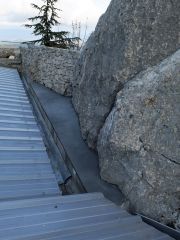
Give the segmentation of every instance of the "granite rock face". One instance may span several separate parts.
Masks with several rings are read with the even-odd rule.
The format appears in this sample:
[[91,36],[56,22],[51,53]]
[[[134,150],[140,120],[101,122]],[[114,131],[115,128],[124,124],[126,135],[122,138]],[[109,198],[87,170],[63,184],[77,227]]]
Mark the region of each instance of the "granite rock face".
[[180,221],[180,120],[180,50],[173,55],[165,60],[159,65],[148,69],[138,75],[125,85],[124,89],[119,93],[114,107],[107,119],[98,139],[98,149],[100,160],[101,175],[103,179],[114,184],[117,184],[136,212],[140,212],[157,220],[166,223],[173,224],[178,228]]
[[175,52],[178,48],[179,16],[180,0],[144,0],[140,1],[134,0],[112,0],[107,12],[101,17],[94,33],[92,34],[82,52],[76,72],[76,78],[73,90],[73,100],[75,108],[79,116],[81,128],[84,139],[86,139],[90,147],[95,148],[98,135],[100,130],[103,125],[106,118],[110,112],[114,103],[117,93],[122,89],[123,85],[137,74],[148,67],[158,64],[159,62]]
[[74,77],[75,65],[77,60],[79,56],[79,52],[75,51],[55,48],[50,48],[42,46],[37,47],[32,45],[28,47],[21,47],[22,62],[23,70],[27,78],[40,83],[53,90],[63,95],[68,96],[72,96],[72,82]]

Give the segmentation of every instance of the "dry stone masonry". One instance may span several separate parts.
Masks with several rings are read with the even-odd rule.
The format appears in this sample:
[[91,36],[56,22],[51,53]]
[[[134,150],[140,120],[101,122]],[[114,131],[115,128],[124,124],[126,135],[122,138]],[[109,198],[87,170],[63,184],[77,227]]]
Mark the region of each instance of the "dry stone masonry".
[[1,47],[0,50],[0,58],[9,58],[11,56],[15,56],[13,57],[19,58],[20,56],[20,52],[18,48],[14,48],[10,47],[12,48],[8,47]]
[[27,78],[40,83],[53,90],[63,95],[70,96],[72,93],[72,82],[74,75],[75,64],[80,54],[76,51],[45,47],[41,46],[29,46],[27,47],[21,47],[21,51],[23,67],[23,71]]
[[10,47],[6,47],[2,46],[1,48],[0,46],[0,66],[4,67],[8,67],[17,68],[20,70],[21,61],[20,52],[19,48],[17,47],[18,48]]

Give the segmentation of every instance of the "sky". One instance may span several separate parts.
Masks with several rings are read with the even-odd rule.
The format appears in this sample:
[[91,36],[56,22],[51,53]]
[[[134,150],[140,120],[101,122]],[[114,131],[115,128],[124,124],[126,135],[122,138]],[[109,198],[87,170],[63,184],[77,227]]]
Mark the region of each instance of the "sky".
[[[27,22],[27,18],[36,15],[37,13],[31,6],[32,2],[36,4],[42,4],[42,0],[0,0],[0,41],[19,41],[32,40],[33,38],[31,31],[23,26]],[[81,36],[84,36],[85,28],[87,22],[87,35],[89,35],[94,29],[100,16],[104,13],[108,6],[111,0],[58,0],[57,7],[61,9],[60,16],[61,25],[59,26],[59,30],[67,30],[72,32],[72,22],[81,22],[82,27],[81,28]]]

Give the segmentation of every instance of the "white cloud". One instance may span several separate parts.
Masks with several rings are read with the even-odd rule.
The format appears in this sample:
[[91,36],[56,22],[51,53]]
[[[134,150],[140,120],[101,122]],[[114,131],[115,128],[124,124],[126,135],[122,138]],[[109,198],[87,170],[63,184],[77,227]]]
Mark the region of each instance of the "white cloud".
[[[75,0],[77,1],[71,0],[61,0],[61,4],[60,5],[63,11],[62,14],[63,18],[67,24],[68,23],[73,20],[71,19],[76,19],[80,21],[85,21],[88,17],[88,20],[89,24],[94,25],[97,21],[100,16],[105,10],[106,7],[109,2],[109,0]],[[98,2],[101,2],[101,4],[98,4]]]
[[[87,23],[89,31],[91,31],[95,26],[101,14],[105,11],[107,7],[111,0],[59,0],[57,7],[61,9],[60,16],[61,18],[62,28],[65,27],[70,29],[72,21],[78,21],[83,24]],[[42,4],[42,0],[0,0],[0,39],[5,38],[5,34],[3,33],[3,29],[11,29],[24,32],[22,25],[26,22],[28,17],[32,17],[38,13],[31,7],[31,3]],[[20,35],[20,33],[17,34]]]

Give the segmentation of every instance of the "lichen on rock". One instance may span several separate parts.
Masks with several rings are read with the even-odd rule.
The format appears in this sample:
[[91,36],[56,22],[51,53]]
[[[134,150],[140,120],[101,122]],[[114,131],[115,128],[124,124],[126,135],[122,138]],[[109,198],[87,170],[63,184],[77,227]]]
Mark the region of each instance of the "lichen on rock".
[[92,34],[82,52],[77,69],[73,92],[73,102],[79,117],[83,138],[84,137],[91,148],[96,148],[96,143],[99,132],[112,108],[117,94],[124,84],[132,79],[135,75],[151,66],[155,65],[176,51],[179,47],[179,18],[180,0],[158,0],[144,0],[140,1],[134,0],[112,0],[105,14],[101,17],[94,33]]
[[180,212],[179,208],[180,204],[180,50],[173,55],[165,60],[160,64],[141,73],[125,85],[123,90],[118,93],[115,105],[107,119],[100,133],[98,143],[98,150],[100,161],[101,176],[105,180],[114,184],[117,184],[125,196],[130,202],[135,211],[144,214],[164,223],[178,226],[180,219]]
[[33,81],[40,83],[62,95],[68,96],[72,96],[72,83],[74,75],[75,65],[77,60],[79,56],[79,52],[67,49],[51,48],[43,46],[35,46],[31,45],[27,47],[21,47],[22,63],[23,71],[27,78],[31,79]]

